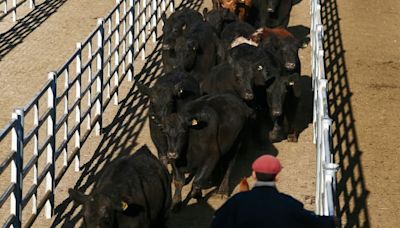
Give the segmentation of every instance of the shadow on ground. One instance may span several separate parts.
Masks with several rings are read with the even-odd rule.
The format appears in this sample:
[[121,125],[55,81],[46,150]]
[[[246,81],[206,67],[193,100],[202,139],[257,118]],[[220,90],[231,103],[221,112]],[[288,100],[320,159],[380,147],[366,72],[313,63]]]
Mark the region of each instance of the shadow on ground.
[[351,102],[351,93],[349,84],[345,59],[345,52],[341,35],[340,26],[340,20],[336,0],[322,1],[321,8],[322,23],[325,27],[324,47],[325,51],[325,70],[329,85],[329,103],[330,115],[334,119],[333,132],[333,149],[335,160],[340,166],[337,177],[337,194],[338,200],[337,215],[342,218],[344,227],[370,227],[369,215],[367,204],[368,191],[365,183],[361,158],[362,153],[359,147]]
[[4,33],[0,34],[0,60],[5,56],[19,44],[22,43],[25,38],[37,28],[61,7],[67,0],[51,0],[49,1],[44,1],[42,4],[36,5],[35,9],[19,20],[11,29]]

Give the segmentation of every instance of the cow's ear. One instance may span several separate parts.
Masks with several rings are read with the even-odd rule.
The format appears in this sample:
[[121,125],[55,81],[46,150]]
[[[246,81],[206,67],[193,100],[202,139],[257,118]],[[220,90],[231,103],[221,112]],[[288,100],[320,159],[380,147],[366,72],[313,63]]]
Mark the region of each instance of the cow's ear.
[[295,96],[298,97],[302,96],[301,95],[301,90],[300,75],[296,73],[289,76],[288,85],[288,86],[292,88]]
[[303,38],[298,41],[299,47],[300,48],[301,48],[303,49],[307,47],[310,42],[310,38],[309,37],[305,37]]
[[89,196],[82,193],[78,191],[71,188],[68,191],[69,194],[72,200],[79,204],[84,204],[89,198]]
[[149,96],[150,96],[151,92],[151,89],[142,83],[138,81],[137,80],[137,84],[139,92],[144,95]]
[[189,127],[198,128],[203,128],[201,127],[207,125],[206,119],[205,121],[204,119],[197,117],[192,117],[188,119],[188,123]]

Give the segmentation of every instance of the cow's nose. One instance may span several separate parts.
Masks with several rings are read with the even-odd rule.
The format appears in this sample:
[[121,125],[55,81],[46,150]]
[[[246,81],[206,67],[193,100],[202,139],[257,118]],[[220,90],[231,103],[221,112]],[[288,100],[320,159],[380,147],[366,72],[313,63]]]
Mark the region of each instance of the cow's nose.
[[178,158],[178,154],[175,152],[168,152],[167,155],[168,159],[177,159]]
[[282,115],[282,112],[277,110],[276,110],[272,112],[273,117],[278,117]]
[[274,12],[274,9],[270,7],[271,8],[267,8],[267,12],[272,13]]
[[244,97],[246,101],[247,100],[251,100],[255,97],[254,96],[252,93],[246,92]]
[[294,63],[289,62],[285,64],[285,68],[292,70],[295,68],[296,64]]

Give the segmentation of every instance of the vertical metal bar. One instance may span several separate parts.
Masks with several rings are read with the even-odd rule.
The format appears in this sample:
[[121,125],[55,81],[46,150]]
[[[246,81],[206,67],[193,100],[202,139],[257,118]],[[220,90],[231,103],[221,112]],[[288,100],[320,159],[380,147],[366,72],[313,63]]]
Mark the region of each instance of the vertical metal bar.
[[165,14],[166,8],[166,0],[162,0],[161,9],[163,14],[164,12]]
[[129,49],[128,58],[128,67],[129,65],[128,74],[128,81],[132,81],[133,77],[133,58],[134,48],[133,44],[134,26],[134,0],[129,0],[130,9],[129,10],[128,22],[129,26],[128,39],[128,45]]
[[13,0],[13,13],[12,14],[13,22],[16,22],[17,18],[17,0]]
[[[120,27],[120,7],[118,7],[116,11],[116,18],[115,16],[116,24],[115,36],[114,45],[115,50],[114,54],[114,58],[115,74],[113,75],[114,81],[114,85],[116,89],[115,91],[114,100],[114,104],[117,105],[118,105],[118,101],[119,81],[119,55],[120,35],[120,31],[119,33]],[[120,0],[116,0],[117,4],[121,3],[120,2]]]
[[12,119],[16,121],[14,127],[12,131],[12,138],[11,149],[15,154],[13,161],[11,163],[11,183],[13,183],[15,187],[13,193],[11,194],[10,207],[10,214],[14,215],[15,217],[13,224],[14,227],[21,227],[22,213],[22,199],[23,177],[22,173],[23,169],[23,151],[24,129],[24,113],[22,109],[16,109],[12,114]]
[[152,40],[154,44],[156,41],[156,25],[157,17],[156,19],[157,11],[157,5],[156,0],[152,0],[152,26],[151,26],[153,31],[152,32]]
[[[136,24],[135,22],[136,30],[136,35],[134,32],[135,44],[135,50],[137,51],[139,51],[139,39],[140,33],[139,35],[140,29],[140,18],[136,18]],[[138,15],[140,12],[140,1],[139,1],[135,4],[137,4],[137,11],[136,11]],[[135,51],[133,52],[135,55]]]
[[[65,93],[64,102],[64,110],[63,114],[66,115],[68,115],[69,111],[69,103],[68,105],[69,99],[69,91]],[[68,143],[67,145],[66,143],[65,148],[63,148],[63,166],[66,167],[68,166]],[[67,67],[65,72],[64,91],[70,90],[69,89],[69,67]],[[70,118],[66,118],[64,124],[64,129],[63,140],[66,142],[68,139],[68,119]]]
[[127,42],[127,38],[126,21],[128,17],[126,17],[127,15],[127,6],[126,1],[128,0],[123,0],[123,33],[122,37],[124,37],[122,41],[122,56],[126,56],[122,59],[122,74],[125,75],[127,71],[126,66],[126,60],[125,62],[128,52],[127,54],[126,46]]
[[146,32],[146,10],[147,0],[143,0],[142,11],[143,9],[142,16],[142,24],[141,28],[142,32],[142,53],[141,51],[142,56],[142,60],[145,60],[145,56]]
[[107,81],[108,79],[107,85],[107,89],[106,87],[107,93],[107,99],[110,99],[111,97],[111,77],[111,53],[112,41],[111,43],[112,37],[112,33],[111,35],[112,29],[112,23],[111,19],[108,19],[108,39],[109,37],[108,44],[108,56],[110,57],[108,61],[107,62]]
[[4,3],[4,11],[3,9],[4,13],[6,13],[8,12],[8,7],[7,2],[6,0]]
[[56,147],[55,143],[56,113],[56,75],[53,71],[48,74],[48,79],[51,80],[51,85],[48,91],[48,95],[47,108],[51,110],[49,116],[47,120],[47,134],[50,139],[50,142],[47,147],[47,164],[50,164],[50,168],[46,175],[46,192],[50,192],[49,198],[46,202],[45,207],[45,215],[47,219],[51,218],[53,214],[54,203],[55,173],[55,151]]
[[98,116],[98,120],[95,129],[96,127],[96,134],[99,135],[101,134],[102,125],[103,105],[103,83],[104,73],[103,69],[104,57],[104,24],[103,19],[99,19],[97,22],[99,29],[97,35],[97,44],[99,51],[97,55],[97,63],[96,63],[98,74],[96,81],[96,92],[98,97],[96,103],[96,116]]
[[35,0],[29,0],[29,7],[30,9],[34,9],[36,5]]
[[[39,102],[38,100],[34,106],[34,129],[38,128],[39,124]],[[34,142],[33,155],[34,157],[38,157],[39,145],[39,131],[37,131],[34,136]],[[38,161],[36,161],[33,167],[33,185],[36,186],[37,186],[38,182]],[[37,214],[37,188],[32,196],[32,214]]]
[[175,8],[175,4],[174,0],[170,0],[170,11],[171,13],[174,12]]
[[81,145],[80,140],[81,126],[81,84],[82,62],[82,44],[77,42],[76,46],[78,50],[78,54],[76,58],[76,75],[77,79],[76,84],[76,100],[78,104],[75,109],[76,110],[75,114],[75,125],[77,129],[75,133],[75,149],[78,150],[77,154],[75,158],[75,171],[79,173],[80,167],[80,151]]
[[91,124],[92,118],[91,114],[92,106],[91,108],[92,92],[92,88],[91,84],[92,80],[92,43],[91,39],[88,43],[88,63],[89,65],[87,70],[88,70],[87,80],[89,88],[88,90],[87,105],[89,112],[88,110],[87,123],[87,130],[90,130],[91,128]]

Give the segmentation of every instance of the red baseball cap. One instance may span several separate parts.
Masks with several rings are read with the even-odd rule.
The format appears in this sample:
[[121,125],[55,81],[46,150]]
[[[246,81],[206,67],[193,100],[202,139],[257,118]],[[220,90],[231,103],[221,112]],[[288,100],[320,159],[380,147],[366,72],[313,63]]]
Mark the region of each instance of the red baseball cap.
[[272,174],[277,174],[281,171],[282,167],[279,160],[273,156],[271,155],[262,155],[255,160],[252,165],[252,169],[257,173]]

